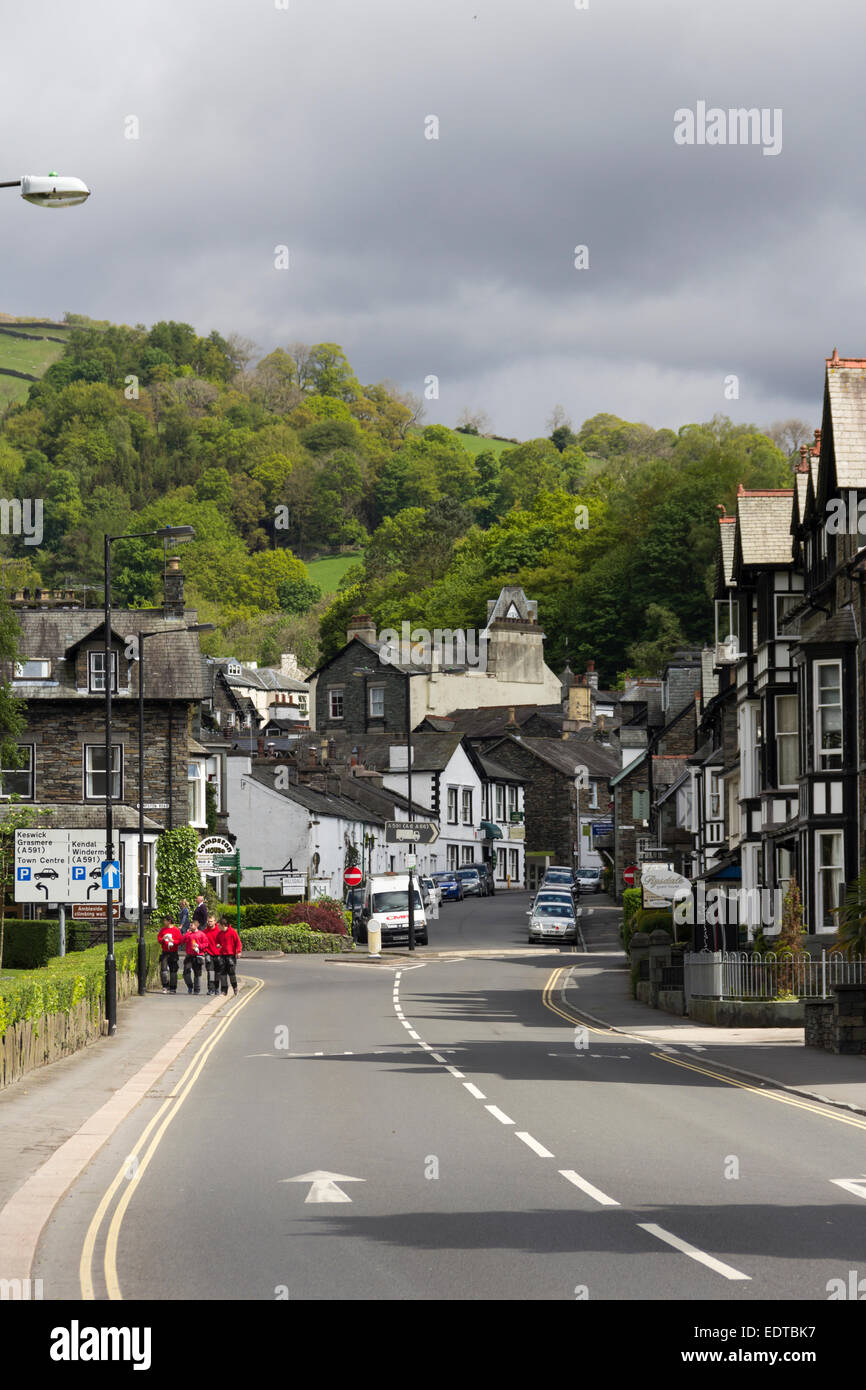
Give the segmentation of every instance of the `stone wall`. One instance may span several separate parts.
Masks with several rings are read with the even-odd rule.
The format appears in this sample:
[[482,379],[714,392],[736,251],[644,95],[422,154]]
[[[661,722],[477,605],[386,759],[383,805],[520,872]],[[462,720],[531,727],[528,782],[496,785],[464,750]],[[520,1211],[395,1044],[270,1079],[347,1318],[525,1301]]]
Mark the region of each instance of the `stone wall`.
[[807,1001],[805,1005],[805,1045],[832,1051],[834,1038],[834,1000],[819,1000],[817,1001]]

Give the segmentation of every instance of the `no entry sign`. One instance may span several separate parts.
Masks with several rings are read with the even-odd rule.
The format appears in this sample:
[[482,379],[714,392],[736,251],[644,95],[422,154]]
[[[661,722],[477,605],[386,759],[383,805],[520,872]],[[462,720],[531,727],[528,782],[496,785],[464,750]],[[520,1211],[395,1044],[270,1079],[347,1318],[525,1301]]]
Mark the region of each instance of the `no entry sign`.
[[359,867],[355,866],[346,869],[343,876],[346,886],[351,887],[356,887],[361,884],[363,877],[362,871]]
[[623,879],[626,886],[630,888],[634,886],[636,871],[636,866],[628,866],[623,872]]

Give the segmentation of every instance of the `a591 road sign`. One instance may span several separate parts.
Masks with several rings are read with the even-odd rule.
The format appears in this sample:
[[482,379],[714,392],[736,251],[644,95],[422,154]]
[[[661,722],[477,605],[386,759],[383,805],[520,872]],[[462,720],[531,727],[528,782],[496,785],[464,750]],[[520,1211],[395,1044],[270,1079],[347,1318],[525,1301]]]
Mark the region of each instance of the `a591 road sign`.
[[438,838],[438,827],[435,823],[420,821],[410,822],[386,822],[386,843],[405,843],[427,845],[434,843]]

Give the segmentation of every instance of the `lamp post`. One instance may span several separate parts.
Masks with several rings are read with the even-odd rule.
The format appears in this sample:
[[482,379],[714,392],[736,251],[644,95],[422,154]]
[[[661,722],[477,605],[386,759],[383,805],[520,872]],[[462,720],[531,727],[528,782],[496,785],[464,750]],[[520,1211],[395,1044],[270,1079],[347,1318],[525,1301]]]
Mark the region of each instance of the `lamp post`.
[[90,190],[83,181],[75,177],[61,176],[54,171],[45,176],[35,175],[23,176],[17,180],[0,182],[0,188],[20,187],[22,198],[34,205],[51,208],[69,207],[83,203],[90,195]]
[[138,680],[138,828],[138,992],[141,997],[146,993],[146,951],[144,939],[144,921],[143,917],[147,875],[145,863],[144,844],[144,691],[145,684],[144,665],[144,641],[155,636],[172,636],[176,633],[195,633],[215,631],[215,624],[194,624],[183,627],[139,632],[136,637],[139,668]]
[[[195,533],[191,526],[168,526],[153,531],[117,536],[104,535],[104,631],[105,789],[106,862],[110,864],[114,860],[112,779],[112,739],[111,598],[111,544],[119,540],[157,537],[167,540],[193,539]],[[107,926],[107,943],[105,987],[106,1015],[109,1036],[115,1036],[117,1029],[117,1008],[113,886],[107,888],[106,916]]]

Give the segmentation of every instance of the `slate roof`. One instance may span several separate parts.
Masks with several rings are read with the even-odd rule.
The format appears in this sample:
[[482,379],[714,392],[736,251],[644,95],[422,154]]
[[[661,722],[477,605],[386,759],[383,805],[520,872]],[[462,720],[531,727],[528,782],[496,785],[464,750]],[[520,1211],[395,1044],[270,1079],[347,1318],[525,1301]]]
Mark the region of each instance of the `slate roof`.
[[[51,678],[46,681],[14,681],[14,694],[28,700],[95,700],[103,697],[77,688],[75,672],[75,651],[84,641],[101,638],[104,633],[104,617],[98,609],[53,610],[14,608],[14,615],[21,631],[18,647],[22,659],[48,659],[51,663]],[[205,693],[198,634],[182,631],[186,625],[198,621],[195,611],[187,610],[183,620],[169,621],[163,619],[161,610],[114,610],[111,617],[112,634],[121,640],[143,631],[172,634],[148,638],[143,647],[145,654],[145,699],[150,700],[171,700],[199,702]],[[114,701],[137,700],[137,670],[132,666],[129,689],[120,688],[112,697]]]
[[[435,720],[454,730],[459,730],[472,739],[487,738],[502,736],[510,719],[511,705],[460,708],[449,713],[446,720]],[[539,706],[534,704],[513,705],[515,723],[522,725],[537,715],[554,722],[562,720],[562,712],[559,706]],[[434,717],[428,716],[425,722],[434,724]]]
[[[782,490],[740,491],[737,497],[737,523],[735,533],[735,548],[734,571],[741,565],[790,565],[793,559],[790,535],[793,495],[793,489]],[[722,534],[729,528],[723,527]]]
[[830,618],[812,635],[799,639],[798,646],[820,646],[830,644],[855,644],[859,641],[857,626],[851,606],[847,605]]
[[866,487],[866,359],[839,358],[835,352],[834,357],[827,360],[826,387],[832,425],[833,456],[835,463],[835,483],[841,489]]
[[[462,731],[455,730],[451,732],[435,733],[415,733],[412,737],[413,760],[412,765],[413,772],[441,772],[446,768],[465,737]],[[361,760],[369,767],[386,772],[398,772],[404,769],[390,767],[390,747],[405,747],[405,741],[386,734],[367,734],[351,741],[359,748]],[[472,749],[467,749],[471,757],[478,758]],[[338,741],[338,749],[342,741]]]
[[526,779],[520,775],[513,772],[482,753],[479,753],[479,758],[488,779],[496,781],[511,782],[522,785]]
[[733,566],[735,545],[736,517],[721,516],[719,520],[721,578],[724,586],[730,586],[733,581]]
[[574,778],[577,766],[586,766],[590,774],[602,778],[609,778],[619,770],[620,762],[616,754],[590,742],[582,742],[578,745],[571,740],[507,735],[505,739],[523,748],[568,777]]
[[309,692],[310,686],[306,683],[286,676],[278,669],[269,667],[255,668],[242,665],[240,674],[232,674],[227,670],[228,663],[234,658],[214,658],[212,664],[223,672],[227,684],[232,687],[265,691]]

